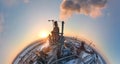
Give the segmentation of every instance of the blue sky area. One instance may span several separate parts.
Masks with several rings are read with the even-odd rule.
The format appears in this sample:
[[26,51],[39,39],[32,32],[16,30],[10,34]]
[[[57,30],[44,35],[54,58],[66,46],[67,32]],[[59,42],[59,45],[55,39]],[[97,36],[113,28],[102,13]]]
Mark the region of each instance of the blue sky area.
[[[0,64],[11,64],[12,61],[15,57],[21,50],[32,42],[40,38],[39,36],[38,36],[40,32],[45,31],[50,32],[52,29],[52,24],[46,20],[53,19],[57,20],[59,19],[60,9],[60,5],[62,1],[63,0],[0,0]],[[85,38],[94,42],[95,45],[96,43],[96,49],[98,45],[98,47],[107,58],[110,62],[112,64],[119,64],[120,56],[120,33],[120,0],[108,0],[106,7],[102,10],[102,15],[96,18],[92,18],[92,17],[81,14],[73,14],[69,19],[65,21],[65,33],[66,35],[78,37],[81,36]]]

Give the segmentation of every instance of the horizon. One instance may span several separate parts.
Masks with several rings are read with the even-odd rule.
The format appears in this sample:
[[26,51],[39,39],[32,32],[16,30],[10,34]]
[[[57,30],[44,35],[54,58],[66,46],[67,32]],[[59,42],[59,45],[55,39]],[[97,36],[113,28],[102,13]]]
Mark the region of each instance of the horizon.
[[[0,0],[0,51],[3,53],[0,53],[0,60],[1,64],[11,64],[12,61],[18,53],[22,51],[23,49],[34,41],[41,38],[41,32],[47,32],[46,34],[49,34],[51,31],[52,27],[52,23],[47,21],[47,20],[51,19],[60,20],[60,7],[63,0],[58,0],[60,1],[54,0],[48,1],[50,0],[35,0],[37,1],[29,0]],[[111,64],[119,64],[120,55],[119,57],[120,51],[117,50],[120,48],[120,39],[119,41],[120,35],[120,28],[119,30],[120,24],[120,12],[119,14],[120,9],[118,8],[119,6],[119,0],[114,1],[110,0],[108,0],[107,4],[106,5],[101,11],[102,14],[99,16],[95,18],[92,18],[91,16],[83,14],[81,14],[82,12],[79,14],[76,12],[74,12],[66,21],[65,19],[65,24],[64,35],[72,36],[77,37],[82,37],[93,42],[101,51],[101,53],[107,57]],[[45,33],[43,36],[46,36]],[[61,27],[60,23],[59,26],[60,27]]]

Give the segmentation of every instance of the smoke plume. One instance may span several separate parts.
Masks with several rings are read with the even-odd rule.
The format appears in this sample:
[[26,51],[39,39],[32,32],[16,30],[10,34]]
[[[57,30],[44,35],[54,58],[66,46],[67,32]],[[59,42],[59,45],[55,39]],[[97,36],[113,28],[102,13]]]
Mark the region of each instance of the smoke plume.
[[60,19],[67,19],[68,18],[74,13],[82,14],[87,15],[92,17],[96,17],[101,15],[101,10],[105,7],[107,0],[63,0],[60,7],[60,12],[61,10],[60,15]]

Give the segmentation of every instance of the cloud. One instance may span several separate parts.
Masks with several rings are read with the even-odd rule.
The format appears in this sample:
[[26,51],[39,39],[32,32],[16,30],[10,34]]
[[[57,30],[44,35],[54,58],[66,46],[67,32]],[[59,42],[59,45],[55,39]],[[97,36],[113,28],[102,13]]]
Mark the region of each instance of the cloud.
[[29,3],[30,0],[4,0],[3,3],[7,6],[11,6],[16,5],[22,2],[23,3]]
[[29,3],[30,0],[23,0],[24,3]]
[[60,7],[60,19],[66,19],[70,17],[71,16],[73,16],[71,15],[75,13],[87,15],[93,17],[97,17],[101,15],[101,13],[102,15],[101,10],[105,7],[107,0],[63,0]]
[[7,6],[12,6],[18,3],[18,0],[4,0],[3,3]]
[[2,32],[3,28],[4,17],[3,14],[0,14],[0,32]]

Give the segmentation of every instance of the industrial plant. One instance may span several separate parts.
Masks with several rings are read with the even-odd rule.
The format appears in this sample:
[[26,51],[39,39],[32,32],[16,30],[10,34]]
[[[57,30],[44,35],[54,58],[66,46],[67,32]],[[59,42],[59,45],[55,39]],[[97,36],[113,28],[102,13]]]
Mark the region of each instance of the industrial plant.
[[[98,53],[97,49],[96,49],[93,47],[91,42],[88,42],[82,39],[73,37],[64,36],[64,21],[49,20],[47,21],[52,22],[53,26],[53,28],[51,32],[47,38],[38,40],[34,42],[28,46],[20,53],[19,53],[12,63],[13,64],[107,64],[105,60],[100,53]],[[61,29],[60,31],[59,24],[60,22],[61,24]]]

